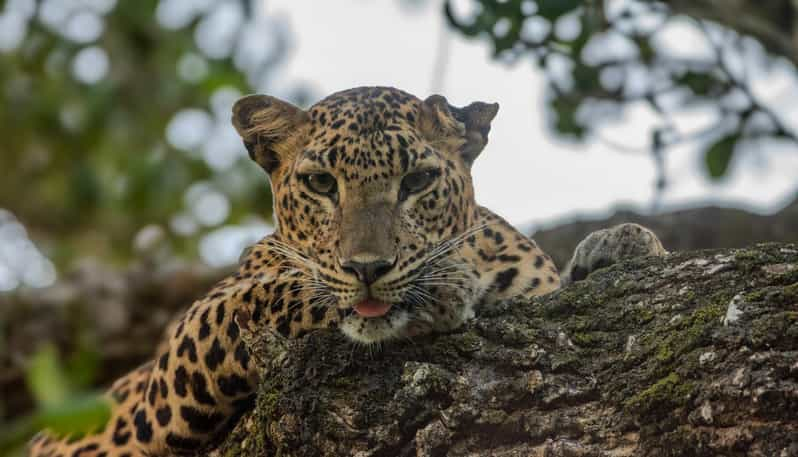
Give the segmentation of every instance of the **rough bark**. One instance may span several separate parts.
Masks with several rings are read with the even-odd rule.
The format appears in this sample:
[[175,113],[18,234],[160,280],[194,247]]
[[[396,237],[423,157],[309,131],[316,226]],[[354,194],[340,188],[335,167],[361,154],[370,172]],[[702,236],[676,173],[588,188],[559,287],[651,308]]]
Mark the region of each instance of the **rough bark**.
[[387,344],[381,348],[354,346],[336,331],[319,331],[300,340],[285,341],[267,333],[247,336],[265,371],[256,409],[233,430],[214,454],[228,456],[301,456],[324,455],[390,456],[481,455],[512,456],[798,456],[798,245],[768,244],[746,249],[679,253],[663,258],[639,259],[601,270],[584,281],[541,299],[506,304],[482,313],[458,332]]
[[532,236],[554,259],[556,264],[561,267],[570,259],[575,246],[591,232],[625,222],[635,222],[650,228],[658,235],[666,249],[673,252],[679,252],[703,249],[730,248],[739,248],[762,242],[775,242],[798,243],[798,198],[776,214],[762,215],[735,208],[703,207],[653,215],[643,215],[630,211],[619,211],[609,217],[598,220],[578,217],[572,222],[537,231]]

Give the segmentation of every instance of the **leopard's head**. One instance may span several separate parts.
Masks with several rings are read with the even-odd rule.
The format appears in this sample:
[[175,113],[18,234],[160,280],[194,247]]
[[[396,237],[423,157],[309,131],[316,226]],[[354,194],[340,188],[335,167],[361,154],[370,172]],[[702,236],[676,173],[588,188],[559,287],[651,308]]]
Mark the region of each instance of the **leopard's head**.
[[424,101],[394,88],[366,87],[335,93],[306,110],[266,95],[250,95],[239,100],[233,108],[233,122],[253,159],[269,174],[274,200],[274,217],[277,226],[273,243],[293,266],[305,272],[307,287],[326,305],[340,309],[340,328],[351,338],[364,344],[407,335],[437,326],[438,322],[463,320],[463,301],[471,289],[474,274],[457,252],[462,240],[468,236],[477,216],[470,167],[485,145],[498,105],[477,102],[460,109],[449,105],[444,97],[435,94]]

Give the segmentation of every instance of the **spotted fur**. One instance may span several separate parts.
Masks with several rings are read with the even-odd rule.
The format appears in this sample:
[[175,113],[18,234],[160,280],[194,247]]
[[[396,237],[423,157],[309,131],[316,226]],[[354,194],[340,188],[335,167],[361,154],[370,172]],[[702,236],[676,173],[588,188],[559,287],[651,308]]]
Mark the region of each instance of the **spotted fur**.
[[[258,95],[243,98],[234,106],[233,121],[252,158],[268,172],[273,190],[276,231],[247,251],[236,274],[220,282],[172,325],[154,360],[116,382],[107,395],[113,404],[113,416],[101,432],[79,439],[55,439],[43,432],[32,443],[31,456],[127,457],[178,455],[194,452],[236,421],[252,404],[259,375],[241,338],[242,327],[272,330],[286,337],[299,337],[316,328],[338,328],[354,341],[366,344],[455,328],[474,315],[475,307],[514,297],[543,295],[560,287],[560,277],[551,259],[537,245],[498,216],[475,204],[470,168],[485,145],[497,105],[477,102],[463,108],[452,107],[441,95],[422,100],[397,89],[374,87],[353,89],[331,95],[306,111],[271,97]],[[354,311],[366,299],[384,303],[382,315],[369,317]]]
[[613,227],[592,232],[578,244],[572,258],[563,270],[563,280],[564,284],[585,279],[588,274],[596,270],[613,264],[622,259],[646,256],[662,256],[667,254],[658,237],[651,231],[645,227],[632,223],[624,223]]

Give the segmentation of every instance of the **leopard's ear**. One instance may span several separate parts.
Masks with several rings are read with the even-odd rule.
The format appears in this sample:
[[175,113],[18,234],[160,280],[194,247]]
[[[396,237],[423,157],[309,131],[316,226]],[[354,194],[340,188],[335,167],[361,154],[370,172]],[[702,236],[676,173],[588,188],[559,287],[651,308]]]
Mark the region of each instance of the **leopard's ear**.
[[285,161],[297,151],[303,140],[302,127],[309,124],[309,116],[307,112],[289,103],[267,95],[248,95],[237,101],[233,108],[232,123],[243,140],[251,158],[259,164],[267,173],[272,174],[279,166],[281,162]]
[[419,121],[421,130],[428,140],[441,147],[447,147],[459,152],[465,164],[470,167],[487,143],[492,120],[497,114],[499,107],[497,103],[474,102],[463,108],[454,107],[447,102],[446,98],[440,95],[432,95],[422,102]]

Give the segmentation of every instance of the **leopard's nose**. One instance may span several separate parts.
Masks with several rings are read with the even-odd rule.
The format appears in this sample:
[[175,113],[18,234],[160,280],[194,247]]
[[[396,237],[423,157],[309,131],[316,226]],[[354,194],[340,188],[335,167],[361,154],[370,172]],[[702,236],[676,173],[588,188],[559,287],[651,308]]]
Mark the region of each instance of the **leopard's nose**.
[[394,262],[385,260],[377,260],[365,262],[360,262],[352,260],[341,263],[342,269],[347,272],[356,276],[361,281],[367,285],[374,283],[378,278],[386,274],[393,266]]

